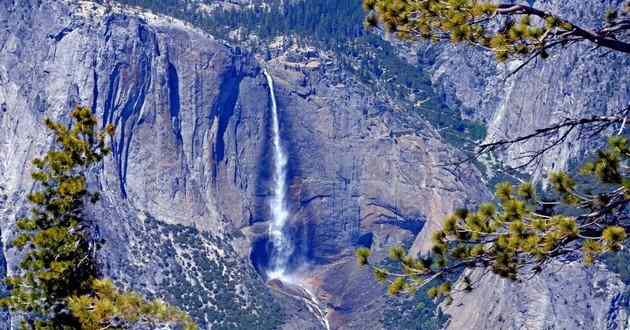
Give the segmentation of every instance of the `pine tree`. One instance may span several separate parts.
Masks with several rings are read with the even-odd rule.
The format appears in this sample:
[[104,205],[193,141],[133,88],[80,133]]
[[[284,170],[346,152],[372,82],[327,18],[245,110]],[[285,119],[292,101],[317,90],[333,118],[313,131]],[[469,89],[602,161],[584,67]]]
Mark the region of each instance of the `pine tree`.
[[195,326],[186,314],[158,300],[147,301],[136,293],[120,293],[110,280],[100,278],[95,256],[99,247],[90,237],[91,220],[85,216],[84,209],[88,203],[96,203],[99,198],[98,192],[89,192],[86,175],[110,152],[106,145],[107,136],[114,134],[114,128],[110,125],[103,131],[95,130],[97,122],[89,109],[80,107],[71,113],[74,124],[69,126],[47,119],[46,126],[53,132],[55,148],[42,157],[33,159],[35,188],[27,197],[32,206],[31,215],[16,221],[17,235],[11,245],[23,252],[17,274],[5,279],[10,291],[8,296],[0,300],[0,304],[23,318],[22,329],[98,329],[107,328],[122,329],[138,323],[177,323],[194,330]]

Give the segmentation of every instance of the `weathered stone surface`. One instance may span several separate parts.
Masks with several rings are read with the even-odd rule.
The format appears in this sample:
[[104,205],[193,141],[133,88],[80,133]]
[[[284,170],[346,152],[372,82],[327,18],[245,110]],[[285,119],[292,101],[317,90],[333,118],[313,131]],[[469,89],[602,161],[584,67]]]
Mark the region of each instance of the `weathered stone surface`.
[[[247,264],[251,246],[265,250],[266,229],[256,227],[267,221],[270,170],[269,129],[269,92],[256,60],[176,20],[114,7],[111,11],[88,2],[24,2],[3,4],[0,62],[0,102],[5,110],[0,118],[2,180],[7,200],[2,204],[3,242],[11,241],[13,220],[25,211],[25,195],[31,188],[29,160],[48,149],[51,141],[42,124],[44,116],[67,121],[70,109],[79,104],[91,106],[103,124],[112,123],[117,127],[112,154],[91,176],[93,187],[103,190],[103,199],[91,212],[98,220],[97,233],[106,240],[102,259],[105,273],[122,283],[155,295],[162,295],[190,310],[202,322],[231,325],[240,308],[270,312],[276,303],[285,307],[286,328],[318,323],[280,298],[263,301],[269,293],[259,293],[260,279]],[[281,130],[290,158],[290,202],[293,214],[291,232],[299,249],[292,263],[301,269],[336,269],[328,265],[353,266],[352,252],[356,246],[373,244],[376,251],[403,240],[412,241],[428,219],[436,219],[452,207],[467,200],[462,179],[433,165],[451,152],[429,125],[404,114],[397,113],[357,82],[332,67],[315,66],[317,54],[310,54],[305,65],[287,66],[277,59],[266,63],[277,82]],[[330,300],[329,308],[341,316],[335,328],[349,322],[361,326],[353,309],[376,310],[378,306],[360,307],[364,299],[352,297],[353,287],[364,287],[371,276],[356,268],[347,275],[347,288],[340,291],[332,284],[347,274],[322,272],[316,288]],[[228,287],[213,288],[211,282],[217,272],[226,274]],[[14,251],[6,246],[7,270],[11,273],[17,264]],[[472,168],[460,175],[474,185],[480,180]],[[380,296],[382,289],[374,284],[370,297]],[[236,291],[229,289],[231,282],[243,282]],[[303,54],[294,54],[292,61],[299,64]],[[188,284],[175,287],[168,281],[183,281]],[[198,235],[198,246],[190,246]]]
[[[45,116],[66,122],[70,110],[77,105],[90,105],[103,124],[113,123],[117,128],[110,157],[90,175],[91,186],[102,191],[102,200],[90,212],[97,221],[96,235],[105,239],[102,259],[104,273],[125,286],[131,286],[150,295],[162,296],[190,311],[200,323],[225,328],[275,327],[294,312],[290,304],[282,311],[246,258],[248,252],[236,230],[247,223],[248,196],[252,196],[257,175],[256,166],[266,110],[266,90],[253,59],[178,21],[148,14],[140,16],[116,9],[107,13],[103,7],[86,2],[59,2],[19,1],[0,3],[0,102],[4,109],[0,118],[0,180],[3,184],[2,223],[3,258],[8,274],[13,272],[17,262],[15,252],[7,243],[12,239],[14,220],[26,211],[25,196],[32,188],[30,160],[50,148],[50,135],[43,126]],[[310,322],[308,313],[299,317]]]
[[[628,302],[620,302],[625,286],[618,278],[601,266],[586,269],[579,261],[566,264],[551,264],[548,270],[539,275],[527,280],[527,283],[516,283],[493,275],[487,277],[477,289],[468,295],[458,295],[456,303],[446,307],[446,311],[453,316],[448,326],[449,329],[604,329],[626,329],[627,318],[624,305]],[[479,276],[479,271],[470,276]]]
[[[395,100],[385,100],[335,64],[334,60],[314,49],[282,48],[266,61],[252,57],[177,20],[115,7],[109,12],[87,1],[0,1],[0,228],[2,243],[0,275],[14,272],[17,257],[9,245],[15,218],[26,212],[25,196],[32,188],[29,160],[50,148],[50,139],[42,124],[45,117],[68,121],[68,112],[77,104],[90,105],[102,122],[117,125],[113,155],[90,176],[93,187],[103,190],[103,200],[89,212],[98,220],[96,233],[107,240],[101,258],[105,273],[120,283],[180,304],[201,322],[219,328],[260,328],[309,329],[322,327],[306,306],[264,285],[249,263],[259,268],[265,266],[270,171],[269,124],[269,92],[260,68],[265,65],[275,78],[283,141],[289,155],[291,234],[298,248],[291,265],[327,307],[333,329],[382,329],[383,288],[374,283],[369,272],[356,266],[351,252],[358,246],[371,246],[379,259],[388,246],[404,241],[413,243],[413,251],[427,251],[430,233],[439,226],[440,219],[452,208],[489,198],[479,174],[470,166],[455,172],[434,165],[452,159],[453,148],[443,142],[432,127],[413,113],[395,111]],[[526,130],[529,126],[516,124],[524,117],[539,125],[557,117],[547,109],[579,111],[599,106],[611,109],[627,100],[627,86],[620,83],[627,67],[611,72],[582,65],[581,54],[570,50],[568,58],[552,58],[554,65],[536,67],[545,83],[572,78],[582,81],[560,86],[558,91],[540,89],[540,80],[528,76],[510,88],[496,74],[503,69],[476,52],[447,49],[427,49],[432,56],[434,82],[443,89],[444,101],[478,110],[468,114],[491,122],[490,133]],[[573,293],[561,289],[570,285],[560,281],[538,291],[512,284],[489,281],[468,300],[491,301],[496,314],[486,320],[475,320],[480,327],[503,328],[497,315],[520,312],[511,327],[544,326],[566,316],[572,309],[552,309],[550,302],[574,299]],[[587,278],[591,275],[611,281],[602,297],[596,289],[587,290],[584,300],[611,308],[576,309],[574,320],[599,327],[605,319],[624,320],[617,279],[602,271],[576,269],[574,286],[603,287]],[[453,311],[452,327],[462,326],[479,309],[462,307]],[[587,82],[603,84],[612,80],[609,96],[599,96],[596,89],[584,91]],[[509,289],[528,299],[526,312],[521,311]],[[615,59],[617,65],[627,64],[627,59]]]
[[[579,44],[555,50],[549,59],[535,61],[513,76],[506,79],[507,75],[519,65],[519,60],[497,65],[492,55],[466,46],[418,46],[418,60],[431,67],[433,81],[442,93],[444,101],[454,106],[462,106],[468,116],[486,121],[488,129],[486,141],[521,136],[567,117],[601,115],[622,109],[630,103],[630,85],[626,79],[630,74],[630,59],[627,55],[592,49],[592,45]],[[483,283],[480,289],[464,297],[458,297],[447,310],[452,317],[449,328],[528,329],[558,329],[569,328],[592,329],[621,329],[627,326],[623,316],[628,303],[619,297],[627,290],[615,275],[600,267],[585,269],[575,262],[556,275],[543,274],[526,283],[510,283],[494,278]],[[590,153],[606,139],[580,138],[573,132],[564,144],[550,152],[539,162],[525,169],[536,179],[542,179],[547,171],[566,169]],[[620,5],[623,1],[552,1],[530,1],[533,5],[589,27],[597,27],[607,9]],[[500,161],[509,166],[519,166],[523,161],[516,159],[522,152],[538,148],[544,140],[534,140],[528,143],[512,147],[498,155]]]

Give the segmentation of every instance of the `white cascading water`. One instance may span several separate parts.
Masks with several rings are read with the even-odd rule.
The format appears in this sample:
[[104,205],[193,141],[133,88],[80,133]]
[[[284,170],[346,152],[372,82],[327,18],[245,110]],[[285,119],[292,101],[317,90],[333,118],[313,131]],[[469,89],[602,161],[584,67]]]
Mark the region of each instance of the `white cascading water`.
[[269,234],[273,247],[270,256],[269,268],[267,270],[267,276],[269,280],[277,279],[284,283],[291,284],[300,288],[303,292],[295,297],[303,300],[314,315],[320,319],[325,329],[330,330],[330,325],[327,318],[326,312],[322,308],[316,296],[302,284],[299,280],[287,273],[287,267],[289,259],[294,250],[293,242],[285,233],[285,226],[290,214],[288,209],[286,196],[287,190],[286,183],[288,158],[282,145],[280,135],[279,121],[275,94],[273,80],[270,74],[265,70],[263,72],[266,77],[270,93],[272,109],[272,138],[273,158],[272,197],[270,201],[270,207],[272,220],[269,229]]
[[271,279],[284,279],[286,276],[286,270],[289,258],[293,251],[293,246],[291,240],[286,237],[284,230],[287,221],[289,217],[289,213],[286,202],[286,182],[288,158],[282,146],[280,136],[276,99],[274,89],[273,80],[270,74],[265,69],[264,71],[270,91],[272,110],[272,123],[273,175],[272,179],[273,183],[273,195],[270,201],[270,207],[272,219],[269,229],[269,234],[273,247],[270,258],[270,266],[267,272],[267,276]]

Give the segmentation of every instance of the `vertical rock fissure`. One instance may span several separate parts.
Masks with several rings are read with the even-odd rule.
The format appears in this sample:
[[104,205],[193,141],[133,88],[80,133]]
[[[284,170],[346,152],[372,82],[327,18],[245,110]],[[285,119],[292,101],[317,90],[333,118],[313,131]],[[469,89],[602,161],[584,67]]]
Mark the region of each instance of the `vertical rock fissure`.
[[180,111],[181,107],[180,103],[179,84],[179,76],[176,68],[173,64],[169,62],[167,66],[167,83],[169,94],[169,107],[171,119],[171,124],[173,133],[176,138],[178,143],[182,143],[181,127],[180,116]]
[[112,123],[112,118],[116,102],[115,98],[117,97],[120,80],[119,77],[122,64],[116,64],[114,68],[109,77],[109,85],[108,90],[107,97],[104,104],[103,117],[103,128],[108,124]]
[[217,163],[224,160],[225,156],[225,132],[228,127],[231,117],[236,110],[242,76],[240,72],[237,72],[235,68],[227,72],[219,88],[219,95],[211,113],[211,116],[215,116],[218,121],[218,127],[217,136],[215,144],[214,156]]
[[[97,109],[97,105],[99,93],[98,79],[98,75],[96,69],[96,63],[94,63],[93,72],[93,89],[92,96],[93,100],[92,101],[92,113],[96,113]],[[105,122],[105,120],[102,121]]]
[[145,101],[146,95],[151,84],[151,61],[147,56],[142,56],[139,62],[139,70],[138,74],[139,80],[132,90],[131,96],[123,107],[117,122],[120,123],[120,136],[117,145],[114,145],[113,152],[115,158],[117,162],[119,177],[121,194],[123,198],[127,198],[126,184],[127,176],[129,154],[135,127]]

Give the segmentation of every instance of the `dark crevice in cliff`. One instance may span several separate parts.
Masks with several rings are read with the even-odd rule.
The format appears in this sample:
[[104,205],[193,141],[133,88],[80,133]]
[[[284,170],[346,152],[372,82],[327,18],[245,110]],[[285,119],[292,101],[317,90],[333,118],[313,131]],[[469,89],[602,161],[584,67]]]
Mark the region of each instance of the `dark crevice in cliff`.
[[626,292],[619,293],[615,294],[609,305],[607,313],[606,321],[607,325],[607,329],[618,329],[623,328],[623,324],[620,324],[623,320],[619,312],[628,312],[630,305],[630,293]]
[[252,243],[250,257],[250,261],[256,271],[263,276],[265,276],[265,272],[269,265],[272,250],[271,243],[266,235],[264,238],[257,239]]
[[371,232],[369,232],[358,237],[358,238],[355,243],[355,245],[368,248],[371,248],[373,241],[374,234]]
[[214,156],[215,162],[213,172],[213,177],[216,177],[216,174],[218,163],[224,160],[225,156],[225,144],[224,135],[229,123],[229,121],[235,110],[240,88],[241,75],[233,67],[231,71],[230,69],[222,80],[219,90],[219,94],[211,112],[211,116],[215,116],[218,120],[218,130],[214,150]]
[[60,32],[56,33],[52,33],[48,35],[48,38],[52,39],[56,42],[58,42],[62,40],[65,36],[75,30],[76,26],[75,27],[72,23],[71,25],[64,27]]
[[310,203],[316,200],[318,200],[332,197],[332,194],[318,194],[302,200],[300,201],[301,207],[305,207],[306,206]]
[[386,224],[396,226],[402,229],[410,232],[414,235],[419,234],[425,224],[426,220],[421,217],[416,217],[404,214],[396,207],[373,202],[374,203],[368,203],[368,206],[374,206],[379,207],[387,211],[393,215],[381,213],[379,215],[379,220],[374,223],[376,224]]
[[[205,121],[204,116],[197,112],[203,108],[195,109],[195,115],[194,124],[192,127],[192,132],[190,144],[191,146],[191,155],[190,159],[195,159],[197,151],[201,149],[206,137],[205,134],[200,135],[199,133],[200,127],[204,127]],[[199,99],[202,94],[203,89],[200,74],[195,74],[193,86],[193,95],[195,95],[195,104],[203,102]],[[206,130],[210,128],[208,127]]]
[[112,123],[112,118],[114,110],[115,102],[114,98],[117,96],[120,82],[119,78],[120,72],[121,67],[126,64],[121,63],[117,63],[111,73],[109,77],[109,84],[108,88],[107,97],[105,101],[103,112],[103,128],[108,124]]
[[128,17],[124,15],[115,13],[113,14],[107,15],[105,21],[105,30],[104,28],[105,43],[108,43],[110,39],[112,36],[112,27],[115,23],[122,22],[128,20]]
[[393,219],[381,220],[377,221],[373,224],[386,224],[395,226],[401,229],[406,230],[410,232],[414,235],[418,235],[423,227],[425,222],[418,219],[403,219],[391,218]]
[[145,45],[149,44],[149,41],[153,42],[152,37],[153,35],[151,31],[145,26],[146,22],[144,22],[141,18],[140,21],[144,24],[139,24],[137,34],[142,44]]
[[117,164],[119,176],[121,194],[125,199],[127,196],[126,189],[127,165],[130,146],[133,136],[137,118],[143,106],[147,92],[151,82],[151,66],[150,61],[145,54],[140,59],[139,64],[138,81],[132,89],[129,98],[123,107],[121,114],[117,121],[119,128],[120,135],[117,143],[114,144],[113,153]]
[[179,77],[176,69],[174,65],[169,62],[167,66],[167,84],[169,92],[169,106],[171,121],[172,128],[173,132],[176,137],[178,143],[182,142],[181,128],[181,124],[179,115],[181,110],[179,88]]
[[[97,109],[97,104],[99,93],[98,79],[98,75],[96,71],[96,66],[94,63],[93,72],[93,79],[92,104],[91,109],[92,113],[96,113]],[[104,117],[103,119],[103,123],[105,121]]]
[[[2,231],[0,231],[0,278],[6,278],[8,272],[7,261],[5,253],[5,245],[1,238]],[[9,324],[11,319],[11,316],[8,311],[0,311],[0,323]],[[4,297],[4,296],[8,294],[8,288],[3,282],[0,286],[0,296]]]
[[[242,114],[241,111],[236,111],[236,116],[235,120],[233,133],[234,139],[234,150],[237,156],[235,158],[235,169],[233,179],[233,183],[236,185],[241,174],[240,160],[238,156],[239,152],[238,137],[238,130],[240,126],[242,118]],[[245,190],[245,187],[241,185],[240,188]]]
[[[2,230],[0,230],[0,279],[4,279],[8,274],[8,270],[7,261],[5,253],[6,246],[3,240]],[[6,311],[0,311],[0,324],[9,324],[10,318],[10,314]],[[7,196],[2,194],[4,190],[0,184],[0,209],[4,208],[6,204]],[[8,288],[5,283],[0,283],[0,296],[4,297],[8,292]]]

